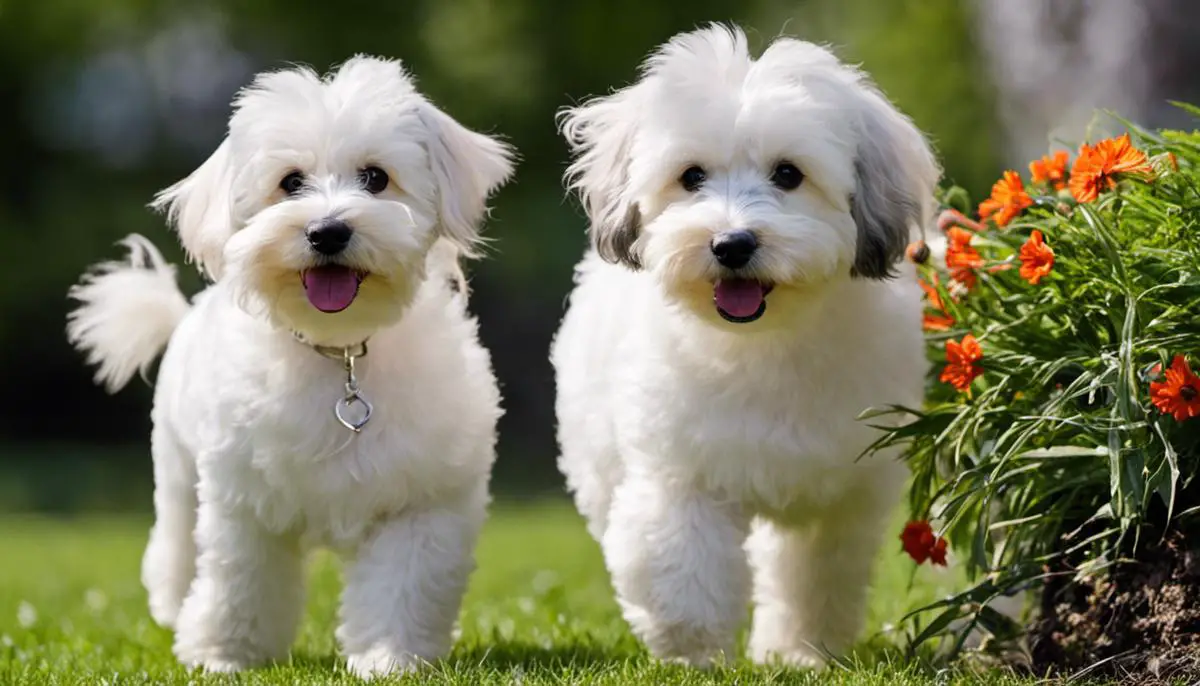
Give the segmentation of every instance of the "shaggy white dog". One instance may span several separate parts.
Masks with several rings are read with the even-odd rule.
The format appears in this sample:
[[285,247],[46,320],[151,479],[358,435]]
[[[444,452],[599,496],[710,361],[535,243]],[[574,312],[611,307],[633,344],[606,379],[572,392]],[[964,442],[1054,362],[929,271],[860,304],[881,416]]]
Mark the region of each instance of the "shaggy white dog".
[[348,556],[338,638],[358,675],[410,670],[447,652],[486,508],[500,398],[487,353],[479,344],[458,269],[458,256],[473,254],[487,197],[510,174],[511,152],[505,145],[461,126],[422,97],[398,62],[358,56],[324,79],[304,68],[265,73],[238,96],[225,141],[192,175],[161,193],[155,205],[168,211],[184,247],[215,282],[189,305],[175,285],[174,271],[143,237],[129,237],[130,261],[102,265],[71,292],[82,304],[70,316],[69,337],[98,366],[97,379],[115,392],[167,347],[158,375],[152,418],[156,520],[142,564],[153,619],[176,630],[175,653],[182,662],[215,671],[234,671],[287,656],[304,606],[302,558],[311,545],[328,545]]
[[860,630],[872,563],[903,485],[907,469],[890,454],[857,459],[879,433],[858,417],[867,409],[891,404],[920,407],[926,365],[921,328],[921,300],[912,267],[901,259],[911,234],[929,218],[939,170],[923,135],[859,73],[816,45],[779,38],[755,61],[740,30],[715,26],[677,36],[651,55],[637,84],[564,112],[562,130],[578,155],[568,173],[589,214],[594,249],[578,267],[576,288],[551,355],[557,372],[560,466],[603,551],[626,619],[656,656],[702,666],[730,654],[751,597],[755,608],[750,650],[753,659],[811,666],[849,647]]

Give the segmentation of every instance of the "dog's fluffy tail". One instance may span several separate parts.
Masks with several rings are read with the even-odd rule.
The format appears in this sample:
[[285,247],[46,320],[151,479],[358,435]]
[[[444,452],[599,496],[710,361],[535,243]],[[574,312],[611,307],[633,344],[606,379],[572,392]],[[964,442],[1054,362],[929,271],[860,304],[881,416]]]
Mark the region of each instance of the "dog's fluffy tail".
[[96,366],[95,380],[111,394],[124,387],[137,371],[145,376],[150,366],[166,346],[173,332],[191,307],[177,284],[175,267],[167,263],[160,252],[143,236],[132,234],[120,242],[130,251],[126,260],[101,263],[84,275],[79,283],[71,288],[67,295],[81,304],[68,315],[67,336],[73,346],[86,354],[88,363]]

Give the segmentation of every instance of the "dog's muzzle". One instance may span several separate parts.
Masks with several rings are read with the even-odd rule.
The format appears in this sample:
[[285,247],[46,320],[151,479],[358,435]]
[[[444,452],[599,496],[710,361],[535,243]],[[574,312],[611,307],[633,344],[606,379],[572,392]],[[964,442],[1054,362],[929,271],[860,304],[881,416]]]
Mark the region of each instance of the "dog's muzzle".
[[[714,303],[720,316],[731,323],[747,323],[759,319],[766,312],[766,297],[772,286],[753,279],[736,277],[719,279],[714,286]],[[758,248],[758,239],[752,231],[743,229],[723,232],[714,237],[710,245],[711,252],[718,263],[727,270],[735,271],[743,268],[751,262]]]
[[343,251],[348,246],[353,235],[353,229],[343,220],[331,218],[326,218],[310,223],[306,228],[306,237],[309,244],[314,251],[326,256],[333,256]]
[[723,267],[733,270],[740,269],[749,263],[758,247],[758,242],[754,233],[748,230],[734,230],[721,233],[713,238],[710,247],[712,253],[719,264]]

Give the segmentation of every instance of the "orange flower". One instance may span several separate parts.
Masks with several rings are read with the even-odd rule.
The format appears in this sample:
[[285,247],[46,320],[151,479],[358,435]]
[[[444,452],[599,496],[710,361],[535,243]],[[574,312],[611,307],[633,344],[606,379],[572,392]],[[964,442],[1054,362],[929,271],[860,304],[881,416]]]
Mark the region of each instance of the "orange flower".
[[[956,302],[961,297],[971,290],[975,288],[977,284],[977,278],[976,274],[972,269],[966,268],[956,268],[950,271],[951,285],[951,290]],[[961,291],[953,289],[955,284],[961,286]]]
[[941,375],[940,380],[949,383],[961,392],[968,389],[975,378],[982,374],[983,370],[974,364],[983,357],[982,348],[973,335],[967,333],[960,342],[949,340],[945,343],[947,364]]
[[1133,147],[1128,134],[1119,137],[1100,141],[1093,146],[1083,145],[1071,171],[1069,185],[1071,193],[1077,202],[1084,203],[1096,200],[1100,192],[1114,188],[1116,184],[1116,176],[1120,174],[1133,174],[1146,175],[1151,173],[1151,167],[1144,153]]
[[984,263],[982,256],[970,244],[973,233],[957,226],[951,226],[946,233],[948,240],[946,248],[945,260],[951,276],[952,280],[961,284],[968,290],[975,287],[977,279],[973,270],[982,267]]
[[953,226],[960,226],[975,231],[981,231],[985,229],[981,224],[970,219],[957,210],[951,208],[943,211],[937,218],[937,226],[940,231],[946,233]]
[[1035,160],[1029,164],[1032,183],[1048,183],[1056,190],[1060,190],[1066,187],[1066,172],[1069,156],[1067,151],[1060,150],[1055,152],[1052,156],[1044,156],[1039,160]]
[[935,312],[931,313],[927,311],[923,313],[923,329],[927,331],[944,331],[950,329],[955,322],[954,318],[946,313],[944,303],[937,288],[938,282],[938,276],[934,273],[932,285],[922,279],[918,280],[920,286],[925,293],[930,307]]
[[1021,277],[1025,279],[1030,283],[1036,285],[1041,279],[1049,274],[1054,264],[1054,253],[1052,248],[1044,242],[1043,235],[1040,230],[1033,230],[1030,237],[1020,250],[1019,256],[1022,264],[1019,272]]
[[937,314],[925,313],[923,316],[923,329],[926,331],[947,331],[954,325],[955,321],[951,316],[944,314]]
[[920,286],[925,293],[931,307],[942,312],[945,308],[939,292],[936,287],[939,283],[939,279],[935,273],[932,278],[932,285],[919,277],[918,282]]
[[1006,225],[1026,208],[1032,205],[1033,201],[1025,191],[1023,184],[1017,172],[1010,170],[1004,172],[1003,177],[993,185],[991,197],[980,204],[978,212],[982,220],[991,217],[998,227],[1002,227]]
[[1176,355],[1170,367],[1165,373],[1165,381],[1150,383],[1150,394],[1152,403],[1164,414],[1171,414],[1177,422],[1200,415],[1200,378],[1193,373],[1183,355]]
[[921,564],[928,560],[933,564],[946,566],[946,555],[947,543],[944,537],[935,536],[929,522],[922,520],[907,522],[900,536],[903,549],[917,564]]
[[948,239],[945,258],[947,267],[951,269],[960,268],[976,269],[984,265],[983,257],[970,245],[974,234],[967,230],[953,225],[947,232]]

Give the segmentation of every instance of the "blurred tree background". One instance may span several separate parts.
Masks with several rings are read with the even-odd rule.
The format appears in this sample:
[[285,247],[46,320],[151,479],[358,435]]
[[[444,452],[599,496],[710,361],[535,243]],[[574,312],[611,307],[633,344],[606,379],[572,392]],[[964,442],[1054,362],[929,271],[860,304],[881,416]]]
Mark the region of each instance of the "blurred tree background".
[[[284,3],[278,0],[37,0],[0,0],[0,232],[9,248],[0,268],[0,379],[6,399],[0,417],[0,509],[72,510],[146,507],[150,500],[149,429],[150,387],[139,382],[112,398],[91,384],[90,372],[63,339],[67,290],[89,263],[118,255],[112,243],[131,232],[145,233],[179,261],[177,243],[146,205],[153,194],[194,169],[219,143],[234,92],[260,70],[305,62],[322,71],[358,52],[403,58],[430,99],[470,127],[505,135],[522,153],[516,180],[499,193],[487,234],[497,241],[491,259],[472,265],[473,303],[507,400],[495,481],[498,492],[514,497],[561,489],[555,461],[552,372],[546,354],[584,244],[584,217],[559,182],[568,155],[553,126],[557,108],[629,83],[647,52],[674,34],[709,21],[737,21],[759,50],[780,32],[831,45],[843,59],[862,64],[934,140],[949,179],[980,195],[998,174],[1011,143],[1002,127],[995,82],[977,39],[987,7],[1006,0],[691,0],[410,0],[403,2]],[[180,269],[189,293],[201,287],[193,269]],[[1190,0],[1155,0],[1178,8]]]

